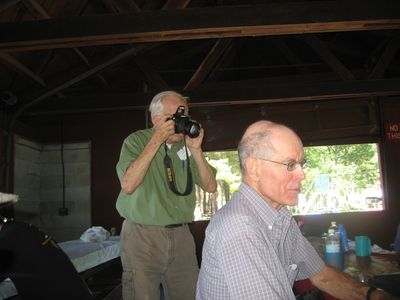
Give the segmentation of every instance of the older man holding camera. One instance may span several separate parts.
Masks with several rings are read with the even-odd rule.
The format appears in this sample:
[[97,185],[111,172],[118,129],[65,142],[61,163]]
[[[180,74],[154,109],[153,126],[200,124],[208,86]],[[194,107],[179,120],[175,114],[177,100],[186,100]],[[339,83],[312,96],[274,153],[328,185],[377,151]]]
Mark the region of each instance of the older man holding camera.
[[153,128],[136,131],[127,137],[123,143],[117,168],[121,189],[116,205],[118,211],[124,220],[121,232],[121,257],[123,268],[123,299],[148,300],[160,300],[160,283],[171,300],[181,300],[194,299],[198,272],[194,240],[187,224],[193,221],[195,202],[195,194],[192,183],[197,184],[206,192],[216,192],[215,172],[205,159],[201,146],[205,130],[187,116],[188,106],[184,96],[172,91],[165,91],[154,96],[149,106]]

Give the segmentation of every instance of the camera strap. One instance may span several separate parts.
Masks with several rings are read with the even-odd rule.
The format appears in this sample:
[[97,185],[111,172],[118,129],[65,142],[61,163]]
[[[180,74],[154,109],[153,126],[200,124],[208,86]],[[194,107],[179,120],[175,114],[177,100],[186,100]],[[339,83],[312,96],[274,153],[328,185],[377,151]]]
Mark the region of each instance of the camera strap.
[[187,179],[186,188],[184,192],[179,192],[177,189],[175,182],[175,177],[174,173],[171,159],[168,155],[168,148],[166,144],[165,142],[164,144],[165,153],[164,162],[165,168],[167,181],[170,188],[174,193],[181,196],[185,196],[191,193],[193,188],[193,184],[192,175],[190,168],[190,160],[187,149],[186,142],[184,139],[184,146],[186,154],[187,168]]

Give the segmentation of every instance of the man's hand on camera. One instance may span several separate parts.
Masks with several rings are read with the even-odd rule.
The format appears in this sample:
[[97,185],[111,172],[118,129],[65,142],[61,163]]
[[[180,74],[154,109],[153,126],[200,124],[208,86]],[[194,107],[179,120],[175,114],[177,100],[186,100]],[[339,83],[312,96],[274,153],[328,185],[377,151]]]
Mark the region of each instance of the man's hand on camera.
[[174,121],[170,119],[168,120],[169,116],[161,116],[157,121],[157,122],[154,127],[155,129],[153,134],[153,138],[156,140],[161,144],[165,142],[168,138],[169,137],[175,133],[175,125]]
[[204,135],[204,130],[205,129],[201,128],[199,136],[195,138],[191,138],[188,136],[187,135],[185,136],[186,140],[186,144],[191,151],[199,149],[201,149],[201,146]]

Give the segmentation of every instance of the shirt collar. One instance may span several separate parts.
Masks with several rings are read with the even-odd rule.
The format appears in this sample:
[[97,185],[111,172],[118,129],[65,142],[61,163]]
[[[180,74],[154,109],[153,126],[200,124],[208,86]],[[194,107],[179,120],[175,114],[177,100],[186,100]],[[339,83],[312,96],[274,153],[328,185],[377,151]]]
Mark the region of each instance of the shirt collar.
[[239,191],[254,208],[261,218],[265,223],[270,225],[271,227],[275,222],[283,219],[287,219],[292,217],[289,211],[286,206],[281,208],[279,211],[274,208],[257,193],[253,188],[246,184],[247,183],[242,182],[239,187]]

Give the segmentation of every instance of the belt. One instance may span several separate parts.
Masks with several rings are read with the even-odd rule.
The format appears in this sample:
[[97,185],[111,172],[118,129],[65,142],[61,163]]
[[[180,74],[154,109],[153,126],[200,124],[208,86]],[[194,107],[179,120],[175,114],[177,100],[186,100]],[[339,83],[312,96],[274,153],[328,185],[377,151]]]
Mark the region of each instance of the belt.
[[180,223],[178,224],[171,224],[163,226],[166,228],[172,228],[181,227],[187,224],[188,223]]

